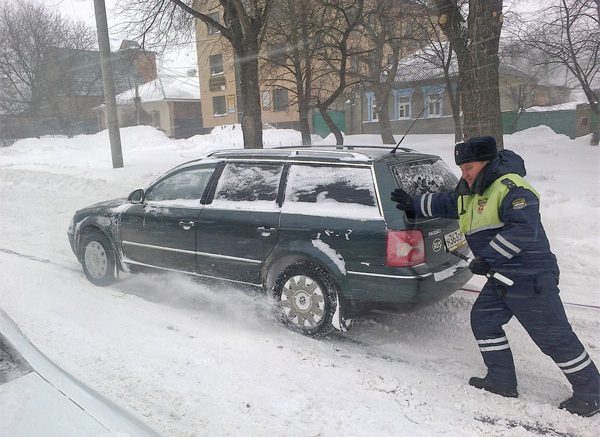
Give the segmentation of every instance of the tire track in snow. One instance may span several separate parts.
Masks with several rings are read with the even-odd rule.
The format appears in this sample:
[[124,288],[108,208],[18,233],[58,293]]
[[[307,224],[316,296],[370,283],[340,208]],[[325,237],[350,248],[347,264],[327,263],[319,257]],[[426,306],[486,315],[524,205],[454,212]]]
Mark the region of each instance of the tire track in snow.
[[71,266],[47,259],[36,256],[23,253],[10,249],[0,247],[0,253],[5,253],[5,254],[33,261],[56,266],[66,270],[74,271],[75,272],[79,271],[78,269]]
[[55,264],[50,261],[50,260],[42,258],[37,257],[32,255],[23,254],[16,251],[10,249],[0,248],[0,252],[8,254],[17,256],[31,260],[39,262],[46,263]]

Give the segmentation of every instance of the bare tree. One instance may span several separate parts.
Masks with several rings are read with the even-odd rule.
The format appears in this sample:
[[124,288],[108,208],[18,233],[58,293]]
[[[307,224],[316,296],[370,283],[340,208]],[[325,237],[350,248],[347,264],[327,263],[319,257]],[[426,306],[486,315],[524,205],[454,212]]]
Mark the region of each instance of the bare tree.
[[405,18],[409,15],[403,10],[411,5],[395,0],[373,0],[368,2],[364,14],[364,19],[359,30],[362,35],[360,47],[364,50],[354,55],[354,59],[360,60],[359,65],[352,70],[352,75],[359,77],[364,85],[374,92],[377,116],[383,144],[395,144],[390,121],[389,105],[390,97],[396,78],[398,63],[403,54],[404,46],[408,40],[404,38],[405,29],[412,24]]
[[343,144],[343,137],[340,130],[328,113],[328,109],[341,97],[346,89],[355,85],[358,81],[349,80],[348,69],[348,62],[351,56],[361,52],[356,45],[358,40],[357,29],[364,17],[363,13],[365,0],[319,0],[325,10],[327,21],[323,27],[323,47],[316,61],[326,66],[313,79],[313,95],[314,101],[313,105],[319,112],[336,139],[336,144]]
[[512,119],[510,129],[512,133],[517,129],[519,120],[529,107],[536,105],[536,95],[539,80],[544,78],[547,65],[531,65],[532,58],[530,49],[516,39],[512,37],[515,25],[520,26],[520,17],[516,17],[515,14],[507,15],[504,25],[504,30],[506,34],[501,42],[499,56],[502,62],[511,67],[515,67],[516,76],[508,75],[500,78],[502,97],[511,102],[515,111],[515,115]]
[[[215,28],[232,45],[236,67],[236,73],[239,77],[241,121],[245,148],[262,148],[262,122],[260,100],[258,59],[262,35],[273,0],[131,0],[123,4],[122,16],[130,17],[125,26],[131,30],[137,30],[145,43],[149,41],[166,45],[176,44],[190,37],[190,29],[195,20],[199,20]],[[223,24],[210,17],[211,13],[219,9],[224,17]]]
[[[558,66],[565,66],[581,87],[597,120],[600,116],[598,88],[600,90],[600,0],[553,0],[551,5],[536,12],[535,19],[524,21],[517,33],[521,41],[530,51],[530,55],[539,58],[533,62],[539,65]],[[600,138],[600,119],[596,124],[596,128],[592,136],[591,145],[598,145]]]
[[94,32],[81,22],[73,22],[65,19],[48,7],[36,2],[23,2],[3,3],[0,7],[0,80],[1,85],[0,96],[0,111],[10,114],[25,114],[29,117],[40,118],[42,111],[49,118],[57,120],[61,127],[68,130],[70,124],[77,121],[78,112],[74,107],[72,111],[65,110],[66,106],[58,104],[60,100],[65,101],[65,97],[72,96],[70,78],[59,74],[48,67],[57,60],[56,51],[63,50],[75,53],[93,47],[95,40]]
[[502,0],[432,0],[438,15],[438,23],[450,42],[457,57],[459,73],[459,94],[461,98],[463,117],[463,133],[465,137],[477,135],[495,135],[499,149],[503,147],[503,134],[500,108],[498,60],[499,39],[502,27]]
[[506,97],[513,103],[516,108],[516,113],[514,118],[512,119],[510,128],[513,133],[517,128],[519,120],[529,107],[534,106],[535,89],[537,85],[537,81],[532,77],[521,82],[516,82],[508,80],[503,80],[504,84],[504,92]]
[[438,24],[437,15],[428,0],[417,0],[419,4],[424,8],[408,15],[413,30],[413,40],[421,49],[413,55],[422,60],[426,65],[442,72],[445,85],[445,93],[448,97],[454,122],[455,142],[459,142],[464,140],[461,116],[461,110],[459,94],[459,85],[456,81],[457,71],[457,63],[452,44],[444,36]]
[[311,144],[309,117],[312,102],[313,84],[314,78],[323,67],[316,64],[317,55],[322,48],[323,31],[327,18],[323,5],[318,0],[307,0],[299,2],[295,0],[276,0],[273,7],[265,37],[265,41],[268,49],[262,59],[261,68],[261,83],[270,88],[282,87],[288,90],[293,97],[289,104],[296,104],[298,108],[301,135],[303,144],[307,145]]

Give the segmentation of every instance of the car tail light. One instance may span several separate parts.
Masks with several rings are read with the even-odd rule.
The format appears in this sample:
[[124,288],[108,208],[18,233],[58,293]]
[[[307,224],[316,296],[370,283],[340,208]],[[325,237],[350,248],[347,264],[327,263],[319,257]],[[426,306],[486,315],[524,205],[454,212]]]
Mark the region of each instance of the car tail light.
[[425,252],[423,235],[420,230],[407,230],[403,231],[388,231],[387,236],[386,259],[386,265],[394,267],[405,267],[417,265],[425,262]]

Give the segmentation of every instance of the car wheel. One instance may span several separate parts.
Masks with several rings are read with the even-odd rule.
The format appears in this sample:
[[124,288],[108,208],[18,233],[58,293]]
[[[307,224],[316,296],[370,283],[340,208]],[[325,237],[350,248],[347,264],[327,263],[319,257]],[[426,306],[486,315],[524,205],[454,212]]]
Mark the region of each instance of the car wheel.
[[283,271],[275,283],[273,291],[278,305],[279,317],[292,329],[306,335],[316,337],[325,335],[333,329],[332,320],[337,304],[337,288],[330,276],[324,269],[312,263],[302,262],[290,266]]
[[84,272],[89,281],[98,286],[105,286],[115,282],[115,256],[111,244],[107,238],[99,232],[95,231],[87,234],[82,239],[82,264]]

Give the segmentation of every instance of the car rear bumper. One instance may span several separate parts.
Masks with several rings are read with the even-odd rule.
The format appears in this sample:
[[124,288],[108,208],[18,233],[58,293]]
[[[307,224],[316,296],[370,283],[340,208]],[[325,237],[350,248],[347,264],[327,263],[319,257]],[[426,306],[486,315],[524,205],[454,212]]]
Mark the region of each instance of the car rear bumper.
[[388,275],[369,276],[361,275],[352,275],[350,282],[352,292],[345,294],[345,315],[357,315],[375,311],[400,313],[413,311],[441,300],[455,292],[467,283],[472,276],[466,262],[462,261],[454,265],[446,267],[434,272],[407,277]]

